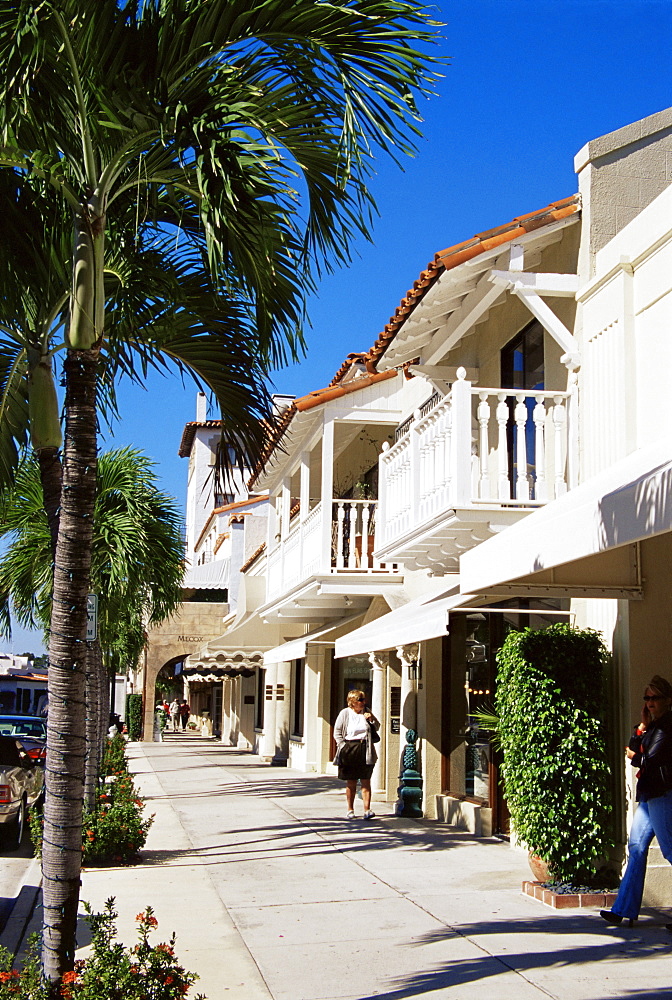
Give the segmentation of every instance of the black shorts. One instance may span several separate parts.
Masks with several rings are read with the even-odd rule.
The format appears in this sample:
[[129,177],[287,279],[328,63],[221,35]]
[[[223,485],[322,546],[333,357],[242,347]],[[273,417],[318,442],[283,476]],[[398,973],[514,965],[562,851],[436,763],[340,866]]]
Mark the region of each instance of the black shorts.
[[338,760],[338,776],[341,780],[350,781],[361,779],[370,779],[373,769],[373,765],[367,765],[366,756],[367,740],[350,740],[343,743]]

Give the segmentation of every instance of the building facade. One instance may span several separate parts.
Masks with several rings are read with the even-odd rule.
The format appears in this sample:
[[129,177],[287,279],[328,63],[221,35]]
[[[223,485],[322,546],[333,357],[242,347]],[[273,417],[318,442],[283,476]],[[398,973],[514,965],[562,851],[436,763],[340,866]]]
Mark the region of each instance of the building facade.
[[[578,192],[438,252],[416,280],[368,352],[348,356],[328,386],[287,404],[246,489],[264,500],[264,538],[229,556],[239,570],[237,611],[220,635],[189,659],[204,670],[217,654],[253,652],[244,677],[230,658],[229,693],[223,693],[219,729],[225,742],[252,748],[274,764],[327,773],[333,768],[333,722],[350,687],[362,688],[382,725],[373,796],[394,802],[407,733],[417,732],[423,782],[423,812],[483,835],[508,832],[508,816],[499,785],[497,757],[473,715],[493,704],[496,653],[509,628],[542,627],[563,620],[599,630],[613,655],[610,719],[614,741],[620,746],[639,712],[641,692],[652,673],[671,673],[672,453],[669,406],[672,372],[672,108],[591,142],[577,156]],[[225,552],[226,513],[212,511],[189,527],[192,551]],[[618,808],[625,817],[628,784],[623,760],[613,760],[621,779]],[[662,891],[653,876],[646,885],[650,902]]]

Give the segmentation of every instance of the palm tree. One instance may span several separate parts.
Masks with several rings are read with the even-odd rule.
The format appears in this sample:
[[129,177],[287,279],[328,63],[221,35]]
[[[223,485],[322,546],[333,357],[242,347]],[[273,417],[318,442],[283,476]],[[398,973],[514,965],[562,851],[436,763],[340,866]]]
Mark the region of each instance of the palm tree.
[[[181,584],[184,570],[181,516],[174,501],[159,490],[151,461],[137,451],[126,447],[101,454],[97,470],[97,489],[92,550],[92,585],[100,596],[99,613],[99,641],[89,645],[87,707],[87,751],[86,786],[89,805],[96,788],[102,739],[107,727],[106,693],[110,677],[135,667],[144,647],[147,626],[165,620],[181,602]],[[39,467],[36,459],[26,459],[18,468],[14,485],[0,492],[0,537],[9,541],[0,562],[0,632],[8,639],[11,635],[11,612],[22,626],[41,629],[46,636],[50,625],[53,578],[49,525],[43,501]],[[95,669],[99,653],[101,669]]]
[[[83,752],[84,641],[95,493],[97,373],[105,339],[105,243],[117,219],[128,220],[129,204],[136,204],[136,224],[127,231],[129,240],[148,225],[167,227],[186,256],[204,251],[216,289],[226,304],[243,303],[263,361],[274,362],[287,344],[294,352],[306,294],[319,270],[348,259],[354,236],[369,233],[373,204],[367,185],[375,152],[409,153],[418,130],[414,94],[428,94],[433,82],[431,60],[424,50],[435,34],[427,10],[405,0],[292,0],[143,0],[0,0],[0,127],[3,145],[0,159],[18,186],[35,177],[56,189],[73,214],[72,280],[66,336],[64,461],[49,648],[51,715],[43,861],[44,907],[43,964],[47,978],[56,982],[73,961],[79,878],[79,817],[82,775],[77,763]],[[233,420],[234,406],[222,421],[223,455],[249,462],[259,451],[263,431],[259,423]],[[200,357],[200,344],[188,342],[187,354]]]

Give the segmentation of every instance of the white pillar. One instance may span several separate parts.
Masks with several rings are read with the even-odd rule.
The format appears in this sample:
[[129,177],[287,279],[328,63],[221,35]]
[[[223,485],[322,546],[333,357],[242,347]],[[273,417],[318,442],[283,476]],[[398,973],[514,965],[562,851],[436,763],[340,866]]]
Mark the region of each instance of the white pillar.
[[320,560],[320,571],[324,573],[331,572],[331,547],[333,483],[334,443],[334,420],[325,421],[322,443],[321,501],[322,505],[321,545]]
[[221,742],[225,745],[231,745],[230,735],[231,731],[231,687],[230,678],[226,676],[223,679],[222,704],[221,737]]
[[369,660],[371,664],[372,684],[371,708],[374,716],[380,721],[380,741],[376,746],[378,758],[374,768],[371,781],[372,793],[379,800],[384,800],[386,796],[386,738],[388,721],[385,709],[387,685],[387,675],[390,655],[386,652],[369,652]]
[[277,665],[276,681],[274,691],[275,713],[275,744],[274,755],[270,763],[274,766],[287,766],[289,753],[290,696],[291,670],[291,661],[283,661]]
[[410,729],[417,730],[417,676],[419,653],[419,644],[413,643],[397,647],[397,654],[401,664],[401,715],[400,738],[400,751],[402,755],[406,744],[406,732]]
[[[275,755],[275,737],[276,733],[275,722],[275,712],[276,708],[275,691],[278,664],[267,664],[265,678],[265,689],[262,695],[264,699],[264,710],[263,733],[261,744],[260,754],[266,761],[270,761]],[[266,696],[270,690],[271,697]]]
[[283,542],[289,533],[290,523],[291,501],[291,481],[289,475],[282,478],[281,499],[281,518],[280,531]]
[[230,677],[230,703],[231,715],[230,746],[238,746],[240,723],[239,707],[240,689],[240,677]]
[[300,458],[300,505],[299,518],[301,526],[299,537],[299,563],[301,579],[303,579],[303,569],[306,559],[306,554],[304,551],[304,530],[303,525],[310,511],[310,453],[306,451],[302,451]]

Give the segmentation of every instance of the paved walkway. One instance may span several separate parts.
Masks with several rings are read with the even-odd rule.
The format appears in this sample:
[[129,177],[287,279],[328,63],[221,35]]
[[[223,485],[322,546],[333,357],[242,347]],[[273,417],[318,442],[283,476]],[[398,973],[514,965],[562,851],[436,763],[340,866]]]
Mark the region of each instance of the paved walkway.
[[594,911],[554,911],[520,894],[520,882],[529,875],[524,857],[496,840],[475,840],[438,823],[399,820],[384,806],[375,821],[346,821],[342,785],[335,779],[264,766],[259,759],[205,740],[176,737],[162,744],[130,745],[130,755],[149,810],[157,814],[141,866],[85,871],[81,896],[99,909],[110,895],[117,896],[120,936],[129,944],[135,939],[135,913],[151,903],[159,920],[159,941],[177,932],[177,953],[182,964],[202,977],[197,986],[210,1000],[368,1000],[403,1000],[407,998],[466,1000],[587,1000],[672,998],[672,936],[662,928],[663,914],[648,911],[634,930],[607,927]]

